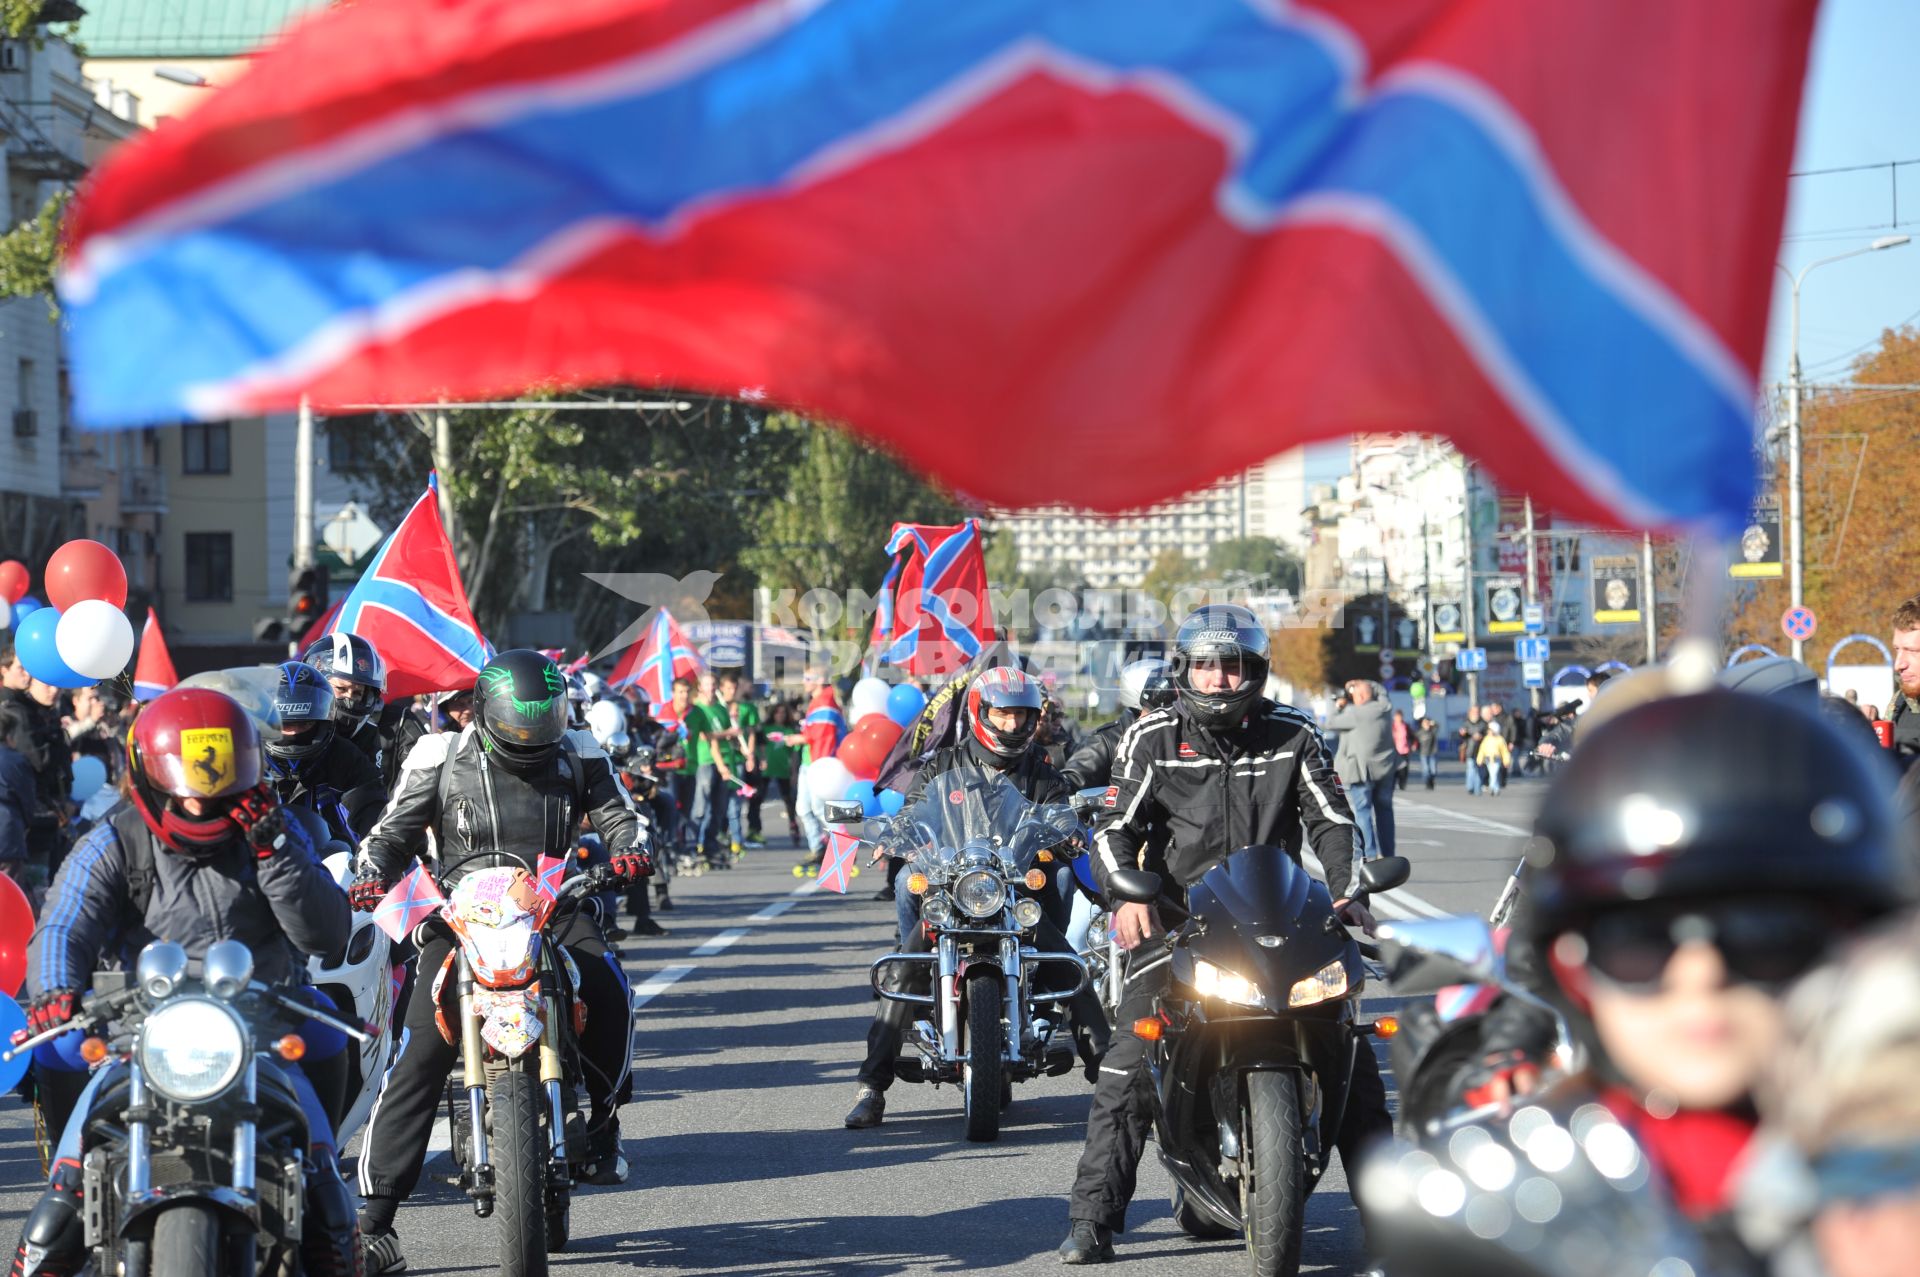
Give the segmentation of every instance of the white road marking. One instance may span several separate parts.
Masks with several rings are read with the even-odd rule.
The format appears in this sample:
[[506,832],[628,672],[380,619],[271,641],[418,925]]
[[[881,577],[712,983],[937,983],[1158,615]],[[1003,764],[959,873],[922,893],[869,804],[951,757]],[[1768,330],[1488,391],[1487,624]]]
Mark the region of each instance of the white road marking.
[[691,951],[690,956],[695,958],[715,956],[749,933],[750,928],[741,927],[730,929],[720,933],[705,943]]
[[1530,832],[1524,828],[1471,813],[1460,812],[1415,800],[1401,799],[1396,806],[1428,815],[1429,819],[1436,817],[1449,821],[1461,822],[1467,828],[1476,828],[1511,836],[1524,838],[1530,836]]
[[[1410,919],[1419,917],[1438,918],[1457,916],[1457,912],[1445,910],[1402,888],[1388,893],[1378,893],[1373,896],[1372,903],[1377,912]],[[1325,881],[1326,874],[1324,865],[1312,851],[1303,849],[1302,857],[1305,867]]]
[[632,1007],[637,1010],[696,969],[693,964],[669,966],[632,989]]

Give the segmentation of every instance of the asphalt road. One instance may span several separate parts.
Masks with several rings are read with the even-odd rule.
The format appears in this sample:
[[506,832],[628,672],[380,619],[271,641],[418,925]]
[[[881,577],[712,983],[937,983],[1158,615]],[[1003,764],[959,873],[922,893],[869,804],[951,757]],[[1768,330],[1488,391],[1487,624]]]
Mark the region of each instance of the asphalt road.
[[[898,1083],[883,1127],[859,1133],[842,1128],[873,1005],[867,993],[867,963],[890,942],[892,908],[870,899],[878,879],[863,874],[847,897],[812,891],[790,875],[796,852],[778,843],[732,871],[676,882],[668,938],[624,943],[637,1001],[636,1097],[622,1121],[633,1174],[627,1187],[581,1189],[574,1206],[574,1239],[553,1270],[584,1275],[630,1272],[855,1277],[931,1273],[1038,1273],[1059,1271],[1053,1251],[1066,1230],[1066,1196],[1081,1147],[1089,1090],[1079,1073],[1021,1084],[997,1144],[972,1146],[962,1140],[959,1098],[953,1089]],[[1499,797],[1468,798],[1453,774],[1437,791],[1410,790],[1396,803],[1401,851],[1415,861],[1414,878],[1383,912],[1487,911],[1511,868],[1541,786],[1524,781]],[[1117,1241],[1120,1262],[1159,1271],[1172,1260],[1190,1277],[1244,1273],[1246,1252],[1238,1242],[1194,1242],[1178,1231],[1169,1214],[1170,1183],[1149,1147],[1127,1233]],[[412,1273],[493,1272],[493,1220],[477,1220],[455,1189],[430,1179],[397,1223]],[[1364,1271],[1357,1220],[1337,1166],[1309,1203],[1306,1271],[1342,1274]],[[11,1247],[18,1221],[39,1191],[29,1112],[11,1097],[0,1100],[0,1215]],[[1395,1001],[1377,984],[1366,1009],[1383,1010]]]

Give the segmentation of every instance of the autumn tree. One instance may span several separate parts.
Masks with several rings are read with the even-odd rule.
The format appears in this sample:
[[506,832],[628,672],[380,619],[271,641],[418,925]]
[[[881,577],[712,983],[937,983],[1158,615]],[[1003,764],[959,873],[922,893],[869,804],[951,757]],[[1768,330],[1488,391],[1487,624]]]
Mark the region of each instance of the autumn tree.
[[[1887,640],[1890,615],[1899,602],[1920,591],[1920,525],[1913,515],[1913,495],[1920,490],[1920,391],[1920,330],[1910,326],[1884,332],[1879,346],[1854,362],[1847,386],[1814,388],[1803,400],[1805,601],[1818,618],[1818,632],[1805,646],[1808,662],[1823,671],[1831,647],[1856,631]],[[1761,642],[1781,652],[1787,651],[1779,620],[1790,603],[1787,579],[1737,585],[1737,600],[1725,638],[1728,650],[1746,642]],[[1763,487],[1788,509],[1784,429],[1774,441]]]

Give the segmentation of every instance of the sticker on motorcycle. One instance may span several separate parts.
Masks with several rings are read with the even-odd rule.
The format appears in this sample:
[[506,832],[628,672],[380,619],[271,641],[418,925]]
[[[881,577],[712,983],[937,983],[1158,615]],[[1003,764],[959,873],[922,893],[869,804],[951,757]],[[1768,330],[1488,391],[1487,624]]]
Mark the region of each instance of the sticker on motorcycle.
[[1107,808],[1113,808],[1117,806],[1118,789],[1116,785],[1108,788],[1103,796],[1102,803]]

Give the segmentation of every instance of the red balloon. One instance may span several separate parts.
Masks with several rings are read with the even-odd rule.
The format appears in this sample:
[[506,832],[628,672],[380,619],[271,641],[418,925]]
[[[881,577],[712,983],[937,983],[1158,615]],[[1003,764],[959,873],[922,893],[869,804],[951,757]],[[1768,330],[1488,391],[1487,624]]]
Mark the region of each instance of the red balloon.
[[124,567],[114,552],[103,544],[91,540],[79,539],[63,544],[50,558],[44,576],[44,583],[49,604],[63,611],[81,601],[101,599],[123,609],[127,601],[128,585]]
[[34,927],[33,911],[23,891],[10,877],[0,873],[0,995],[14,997],[23,984],[27,968],[27,949]]
[[857,779],[875,779],[891,748],[904,733],[905,729],[882,714],[872,714],[861,720],[842,742],[835,755]]
[[30,574],[25,565],[16,560],[7,560],[0,563],[0,596],[10,603],[18,602],[30,589]]

